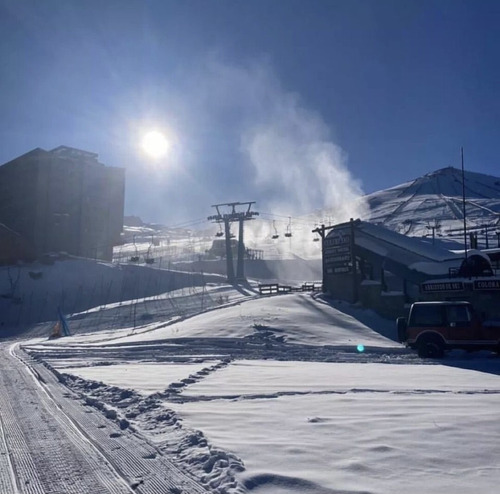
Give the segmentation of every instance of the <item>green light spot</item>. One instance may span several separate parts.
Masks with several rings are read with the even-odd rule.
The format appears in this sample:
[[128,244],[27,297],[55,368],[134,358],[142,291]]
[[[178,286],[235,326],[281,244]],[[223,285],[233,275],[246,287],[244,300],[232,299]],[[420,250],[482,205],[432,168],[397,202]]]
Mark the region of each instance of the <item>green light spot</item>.
[[357,347],[357,351],[361,353],[364,352],[365,348],[364,345],[360,344],[358,344]]

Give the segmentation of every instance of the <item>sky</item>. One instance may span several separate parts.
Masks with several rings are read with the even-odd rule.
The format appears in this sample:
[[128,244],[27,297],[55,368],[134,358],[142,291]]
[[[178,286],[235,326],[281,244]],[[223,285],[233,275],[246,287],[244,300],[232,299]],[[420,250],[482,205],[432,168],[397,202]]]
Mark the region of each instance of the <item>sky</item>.
[[[65,0],[0,0],[0,114],[0,164],[36,148],[51,149],[63,144],[97,153],[104,164],[127,168],[125,211],[149,221],[179,226],[214,214],[212,204],[253,201],[260,212],[291,216],[326,208],[338,211],[339,221],[362,214],[357,197],[393,186],[446,166],[460,167],[460,147],[464,147],[465,169],[499,176],[496,148],[500,138],[499,2],[486,0],[311,0],[249,1],[227,0]],[[162,131],[171,145],[166,157],[150,159],[139,145],[148,130]]]

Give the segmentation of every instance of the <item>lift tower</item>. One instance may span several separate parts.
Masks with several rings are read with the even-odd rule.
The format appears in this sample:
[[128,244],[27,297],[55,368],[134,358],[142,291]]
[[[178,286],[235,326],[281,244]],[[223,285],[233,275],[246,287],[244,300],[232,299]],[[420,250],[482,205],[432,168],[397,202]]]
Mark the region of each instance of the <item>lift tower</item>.
[[[227,278],[230,283],[236,281],[241,281],[245,280],[244,269],[244,221],[251,220],[260,213],[250,210],[255,201],[250,202],[237,202],[213,205],[217,212],[217,214],[208,217],[208,220],[220,224],[224,223],[224,228],[226,251],[227,273]],[[239,231],[237,257],[237,271],[235,276],[234,272],[233,255],[231,247],[230,228],[230,223],[238,221],[239,225]],[[237,207],[245,209],[237,211]],[[226,207],[226,212],[222,209]]]

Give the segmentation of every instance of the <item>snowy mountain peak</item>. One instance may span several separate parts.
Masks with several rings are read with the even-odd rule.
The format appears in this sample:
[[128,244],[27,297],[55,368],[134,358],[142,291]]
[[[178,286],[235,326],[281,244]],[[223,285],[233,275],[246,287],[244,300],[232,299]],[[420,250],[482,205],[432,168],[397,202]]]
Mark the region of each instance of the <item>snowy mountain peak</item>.
[[[366,197],[369,199],[382,195],[384,198],[390,190],[394,192],[400,197],[405,197],[417,195],[437,194],[454,197],[462,197],[462,174],[461,170],[450,166],[426,174],[413,180],[391,188],[386,190],[377,192]],[[500,198],[500,178],[475,172],[465,171],[464,174],[465,181],[466,197],[471,198],[484,198],[489,199]]]
[[[462,171],[451,166],[431,172],[406,183],[365,196],[370,210],[369,222],[381,224],[395,231],[413,236],[428,236],[431,230],[443,237],[451,238],[459,229],[463,228],[463,192]],[[500,224],[500,178],[475,172],[465,171],[464,176],[466,204],[466,217],[468,229],[484,229],[485,225],[496,227]]]

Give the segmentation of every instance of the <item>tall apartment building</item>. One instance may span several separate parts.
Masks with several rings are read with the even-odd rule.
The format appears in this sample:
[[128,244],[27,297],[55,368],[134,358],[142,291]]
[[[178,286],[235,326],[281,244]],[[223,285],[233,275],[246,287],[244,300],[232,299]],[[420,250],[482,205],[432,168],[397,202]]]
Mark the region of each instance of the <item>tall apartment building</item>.
[[125,172],[123,168],[105,166],[99,162],[97,154],[64,146],[60,146],[50,151],[37,148],[0,166],[0,222],[19,234],[36,255],[54,252],[65,252],[78,256],[108,260],[112,260],[112,249],[119,241],[123,227]]

